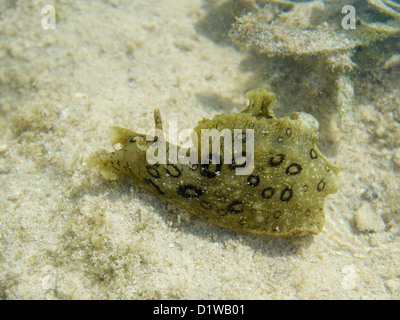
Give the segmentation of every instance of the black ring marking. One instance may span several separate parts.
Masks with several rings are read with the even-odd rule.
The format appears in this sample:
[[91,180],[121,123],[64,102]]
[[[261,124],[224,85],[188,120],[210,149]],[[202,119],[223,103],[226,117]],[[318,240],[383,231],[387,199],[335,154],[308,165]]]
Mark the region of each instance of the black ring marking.
[[[268,162],[270,166],[275,167],[281,165],[285,158],[285,155],[281,154],[279,154],[275,156],[270,158]],[[278,159],[275,158],[278,157]]]
[[250,175],[247,179],[248,185],[252,187],[256,187],[259,184],[260,180],[259,176],[255,175]]
[[158,193],[162,195],[166,194],[151,180],[149,179],[144,179],[143,181],[151,185],[157,192]]
[[242,157],[246,158],[245,159],[245,161],[241,164],[236,164],[235,157],[234,155],[232,158],[231,164],[228,165],[228,169],[233,170],[236,168],[241,168],[246,167],[247,157],[247,155],[245,151],[242,152]]
[[211,204],[207,202],[203,201],[201,201],[200,204],[203,208],[208,210],[212,208]]
[[219,164],[215,164],[215,169],[214,171],[210,171],[209,167],[212,163],[212,156],[210,153],[209,158],[209,163],[205,164],[201,164],[200,170],[200,174],[203,176],[210,178],[213,178],[217,176],[221,170],[222,167],[221,160]]
[[280,218],[282,213],[281,212],[280,210],[279,210],[275,212],[273,216],[274,216],[275,219],[279,219]]
[[317,159],[318,157],[318,156],[315,150],[313,149],[310,150],[310,155],[311,159]]
[[324,179],[321,179],[321,180],[318,185],[317,188],[318,191],[321,192],[323,191],[325,187],[325,183]]
[[228,207],[227,209],[230,213],[235,214],[242,212],[243,212],[243,206],[242,201],[236,200],[234,200]]
[[[174,164],[168,164],[167,167],[166,172],[168,175],[176,178],[181,176],[182,173],[181,172],[178,167]],[[168,168],[169,165],[170,167],[174,169],[170,171]]]
[[283,202],[287,202],[292,198],[293,194],[293,192],[291,188],[286,188],[284,189],[283,189],[281,194],[280,196],[280,200]]
[[157,169],[151,166],[146,166],[147,171],[152,177],[156,178],[160,178],[160,175]]
[[296,163],[294,163],[287,167],[287,168],[285,173],[289,175],[294,175],[298,174],[302,171],[302,167],[298,164]]
[[201,175],[209,178],[213,178],[217,176],[217,172],[218,174],[221,170],[222,166],[221,164],[216,164],[216,166],[215,171],[210,171],[209,169],[209,165],[211,164],[202,164],[200,169],[200,173]]
[[267,187],[269,188],[264,189],[262,193],[263,198],[268,199],[269,199],[274,195],[275,191],[272,187]]
[[190,185],[182,185],[177,188],[177,193],[181,196],[185,198],[190,198],[188,199],[199,197],[203,194],[202,190],[200,188]]

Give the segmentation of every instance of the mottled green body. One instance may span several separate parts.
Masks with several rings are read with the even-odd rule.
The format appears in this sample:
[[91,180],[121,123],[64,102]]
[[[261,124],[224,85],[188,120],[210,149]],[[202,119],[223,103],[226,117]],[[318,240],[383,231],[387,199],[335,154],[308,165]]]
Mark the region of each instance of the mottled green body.
[[[315,144],[319,134],[298,119],[294,120],[287,117],[279,119],[274,116],[272,109],[275,97],[264,90],[258,89],[247,93],[251,105],[241,113],[216,115],[212,120],[202,120],[194,130],[199,133],[201,129],[254,129],[254,171],[249,175],[236,175],[236,164],[205,164],[201,165],[163,164],[150,165],[146,160],[146,151],[151,143],[145,141],[145,136],[120,127],[113,127],[112,142],[122,144],[122,149],[103,155],[96,155],[89,160],[89,165],[98,166],[106,178],[115,179],[122,175],[130,175],[135,184],[182,208],[211,222],[234,230],[274,236],[287,236],[319,233],[324,225],[324,202],[326,195],[336,192],[338,188],[337,170],[319,151]],[[161,120],[156,112],[156,126],[161,127]],[[220,161],[223,162],[223,152]]]

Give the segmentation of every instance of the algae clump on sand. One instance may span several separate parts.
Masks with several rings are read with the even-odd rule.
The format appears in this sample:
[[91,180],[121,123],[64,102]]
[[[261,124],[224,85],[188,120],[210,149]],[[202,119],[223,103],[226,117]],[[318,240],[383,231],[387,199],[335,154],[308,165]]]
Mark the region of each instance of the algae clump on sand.
[[[341,119],[340,124],[343,131],[352,131],[355,122],[354,97],[354,85],[353,81],[354,69],[358,68],[357,64],[352,61],[354,49],[364,46],[371,46],[375,41],[382,40],[400,34],[399,8],[390,1],[369,0],[369,2],[356,0],[347,1],[319,1],[293,1],[270,0],[262,2],[266,4],[256,12],[250,12],[237,18],[230,31],[230,37],[238,46],[269,57],[279,56],[283,57],[287,56],[304,61],[312,59],[315,63],[315,71],[322,66],[329,72],[333,73],[333,84],[336,88],[335,104]],[[342,8],[347,5],[351,5],[357,8],[358,23],[353,28],[345,29],[342,25]],[[320,81],[319,76],[315,75],[315,81]]]

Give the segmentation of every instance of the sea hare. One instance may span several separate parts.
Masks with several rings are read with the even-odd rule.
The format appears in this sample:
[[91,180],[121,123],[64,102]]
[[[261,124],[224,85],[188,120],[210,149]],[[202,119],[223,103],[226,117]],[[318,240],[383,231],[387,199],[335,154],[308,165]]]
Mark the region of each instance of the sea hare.
[[[250,102],[247,108],[240,113],[218,114],[212,120],[202,119],[194,130],[198,135],[205,129],[216,129],[220,132],[242,132],[242,149],[241,158],[247,161],[241,163],[233,156],[226,162],[224,145],[236,140],[222,138],[219,152],[206,155],[206,162],[201,154],[202,144],[212,142],[199,139],[190,152],[196,152],[200,163],[189,162],[185,163],[180,162],[152,163],[148,162],[148,150],[164,141],[160,134],[156,135],[149,142],[145,135],[119,127],[111,127],[111,140],[114,145],[119,143],[121,148],[111,153],[94,155],[87,161],[90,167],[97,166],[105,178],[114,180],[128,174],[136,185],[153,193],[163,199],[215,224],[237,231],[248,232],[270,236],[289,236],[319,233],[324,226],[324,201],[326,196],[338,190],[338,171],[317,148],[316,142],[318,138],[317,127],[303,120],[303,114],[294,113],[292,120],[288,117],[278,118],[273,114],[274,95],[263,89],[255,89],[246,94]],[[175,148],[180,154],[188,154],[180,147],[165,141],[169,153]],[[245,174],[238,174],[238,169],[243,169],[248,160],[252,163],[251,170]],[[156,128],[163,129],[160,114],[156,109],[155,114]],[[253,151],[249,152],[248,143],[253,143]]]

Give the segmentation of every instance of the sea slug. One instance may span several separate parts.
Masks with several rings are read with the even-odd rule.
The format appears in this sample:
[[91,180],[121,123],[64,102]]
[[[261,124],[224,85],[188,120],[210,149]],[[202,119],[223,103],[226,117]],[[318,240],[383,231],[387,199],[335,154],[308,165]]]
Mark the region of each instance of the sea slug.
[[[274,95],[263,89],[256,89],[246,93],[250,103],[247,108],[239,113],[215,115],[212,120],[202,119],[194,130],[199,136],[203,129],[231,130],[226,132],[235,132],[239,129],[244,133],[242,143],[242,158],[253,161],[252,171],[245,174],[239,174],[237,169],[242,168],[246,162],[240,163],[233,156],[227,164],[224,160],[224,146],[229,139],[225,136],[218,154],[220,158],[215,161],[215,153],[207,154],[207,163],[193,163],[171,162],[151,164],[148,160],[149,147],[160,146],[163,139],[160,134],[154,135],[152,141],[148,141],[145,134],[141,134],[119,127],[111,127],[111,138],[113,146],[118,143],[121,148],[111,153],[92,155],[87,162],[90,167],[98,167],[105,178],[114,180],[124,175],[129,175],[135,184],[155,194],[161,198],[215,224],[237,231],[248,232],[270,236],[289,236],[319,233],[324,226],[324,201],[326,196],[337,191],[339,186],[337,175],[339,171],[317,148],[316,143],[318,136],[316,121],[306,122],[307,115],[294,113],[292,119],[288,117],[278,118],[273,114],[273,105],[276,101]],[[195,149],[200,160],[203,141],[199,138],[191,153]],[[249,155],[247,146],[250,142],[247,135],[250,128],[254,134],[249,136],[254,144],[253,152]],[[159,111],[155,110],[156,129],[162,129],[162,123]],[[174,149],[180,152],[182,147],[166,142],[167,153]]]

